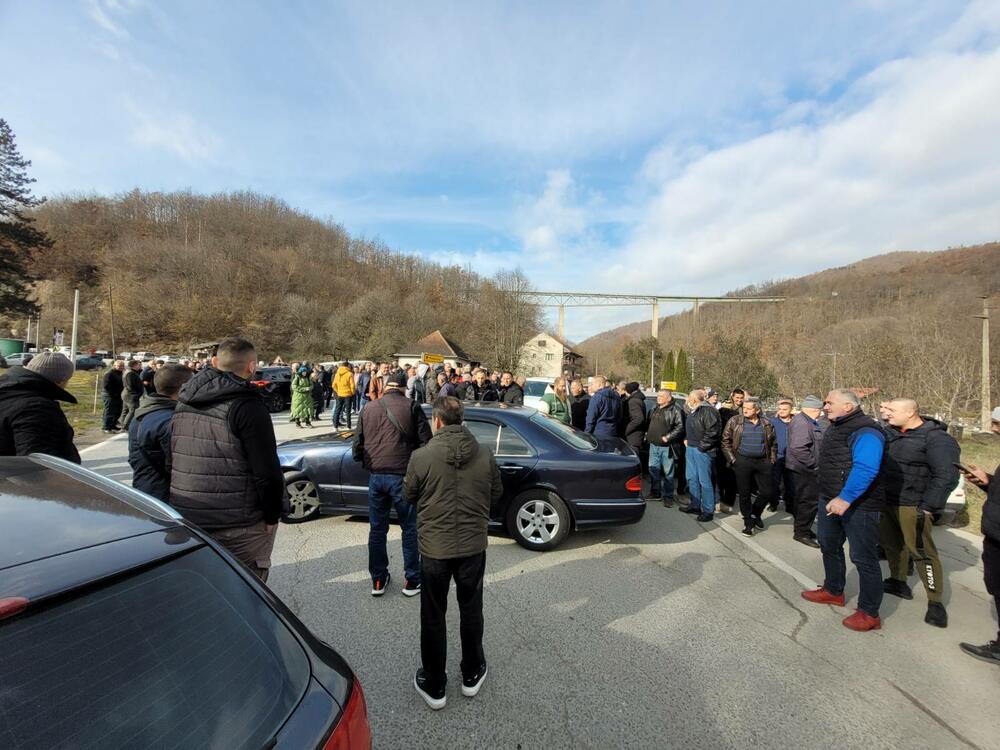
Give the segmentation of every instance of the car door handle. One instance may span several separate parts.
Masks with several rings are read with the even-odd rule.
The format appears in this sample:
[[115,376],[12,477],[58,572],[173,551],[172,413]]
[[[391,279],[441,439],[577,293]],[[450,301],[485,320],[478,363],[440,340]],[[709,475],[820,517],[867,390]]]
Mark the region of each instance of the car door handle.
[[520,465],[512,464],[503,464],[499,466],[500,470],[505,471],[513,471],[522,470],[524,467]]

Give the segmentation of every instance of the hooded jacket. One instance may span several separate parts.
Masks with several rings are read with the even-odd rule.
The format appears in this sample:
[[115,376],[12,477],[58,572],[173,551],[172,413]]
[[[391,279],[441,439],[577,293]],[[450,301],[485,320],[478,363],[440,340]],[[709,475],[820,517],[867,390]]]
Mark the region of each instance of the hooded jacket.
[[627,442],[635,449],[641,449],[648,424],[644,394],[639,390],[635,390],[624,400],[625,420],[624,436]]
[[76,404],[75,397],[43,376],[20,366],[15,366],[0,381],[0,456],[26,456],[32,453],[41,453],[58,457],[78,464],[82,461],[73,443],[74,432],[57,401]]
[[153,394],[143,396],[134,418],[130,424],[128,433],[129,449],[128,461],[133,471],[132,487],[164,501],[169,501],[171,462],[171,420],[178,402],[165,396]]
[[945,424],[933,418],[921,417],[923,423],[915,429],[905,431],[890,425],[885,426],[886,440],[886,455],[883,471],[883,483],[887,506],[916,506],[925,511],[938,512],[944,508],[950,494],[958,482],[959,472],[955,464],[960,460],[960,449],[958,443],[948,432]]
[[494,457],[489,450],[482,448],[468,429],[460,425],[442,427],[427,445],[413,453],[404,478],[404,493],[407,500],[416,506],[418,547],[421,554],[432,559],[448,559],[466,557],[484,552],[488,545],[488,525],[492,507],[496,506],[503,494],[502,482]]
[[337,370],[333,380],[333,389],[338,398],[348,398],[354,396],[355,392],[355,384],[353,372],[351,368],[340,365]]
[[272,421],[260,391],[248,382],[231,373],[208,367],[199,372],[182,387],[172,422],[171,435],[172,467],[170,483],[170,504],[189,520],[207,530],[253,526],[262,520],[269,524],[277,523],[281,514],[284,495],[284,479],[278,459]]

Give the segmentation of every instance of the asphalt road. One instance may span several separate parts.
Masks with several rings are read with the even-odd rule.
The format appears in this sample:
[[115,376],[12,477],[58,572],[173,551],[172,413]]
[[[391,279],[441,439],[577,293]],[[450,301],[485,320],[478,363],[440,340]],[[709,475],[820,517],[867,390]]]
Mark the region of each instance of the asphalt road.
[[[737,518],[718,516],[716,523],[700,524],[685,514],[650,503],[645,519],[636,526],[573,535],[559,550],[545,554],[531,553],[504,536],[491,535],[485,588],[486,650],[491,672],[479,697],[469,700],[459,693],[458,612],[449,611],[449,704],[440,712],[431,712],[413,690],[412,676],[419,663],[419,599],[403,598],[399,529],[391,528],[389,548],[393,580],[385,597],[372,599],[367,571],[367,524],[363,519],[327,518],[279,529],[270,585],[314,631],[337,648],[353,666],[365,689],[376,748],[747,748],[1000,748],[1000,669],[963,655],[959,641],[984,642],[995,636],[997,625],[983,584],[979,542],[973,535],[942,528],[935,531],[946,573],[950,626],[943,631],[922,623],[927,600],[916,578],[913,602],[885,597],[882,631],[858,634],[839,624],[853,609],[814,605],[800,599],[800,591],[823,579],[819,553],[791,541],[790,517],[780,512],[764,519],[768,529],[748,540],[740,535]],[[85,465],[127,483],[124,439],[118,438],[85,451]],[[278,440],[305,433],[275,416]],[[856,601],[857,576],[848,579],[849,605]]]

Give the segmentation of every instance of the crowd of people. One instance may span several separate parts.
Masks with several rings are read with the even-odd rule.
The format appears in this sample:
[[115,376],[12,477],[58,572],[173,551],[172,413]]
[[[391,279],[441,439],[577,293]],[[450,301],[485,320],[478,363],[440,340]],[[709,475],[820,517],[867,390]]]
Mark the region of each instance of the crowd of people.
[[[652,498],[679,509],[704,523],[739,506],[746,537],[765,530],[764,512],[783,508],[794,517],[793,539],[821,553],[825,573],[822,587],[801,593],[811,603],[846,605],[846,541],[861,584],[856,609],[842,624],[858,632],[881,628],[880,608],[884,594],[913,599],[907,580],[913,563],[927,595],[926,623],[943,628],[949,623],[943,595],[946,583],[933,537],[933,524],[961,474],[988,493],[983,515],[985,580],[1000,612],[1000,481],[976,466],[960,464],[959,446],[941,422],[921,414],[916,401],[903,397],[882,402],[877,418],[866,414],[853,390],[832,390],[825,398],[779,399],[774,415],[766,416],[758,399],[738,388],[722,404],[714,388],[696,388],[681,401],[667,388],[658,389],[652,410],[637,382],[613,382],[597,375],[587,380],[557,378],[539,403],[539,410],[600,440],[621,439],[646,459]],[[390,513],[395,511],[402,527],[404,596],[421,596],[421,668],[413,678],[416,689],[432,709],[446,704],[445,618],[450,581],[455,581],[461,618],[463,695],[475,696],[488,673],[483,648],[482,592],[490,508],[503,492],[494,456],[482,448],[462,422],[466,403],[524,404],[524,378],[482,368],[374,363],[359,368],[345,361],[334,369],[292,362],[292,420],[309,425],[334,399],[333,424],[354,430],[353,456],[369,470],[369,570],[372,596],[383,597],[391,580],[386,544]],[[253,377],[261,366],[251,341],[226,338],[208,363],[116,362],[104,377],[105,431],[127,430],[134,487],[164,501],[216,539],[263,581],[267,580],[278,521],[286,508],[286,493],[270,414]],[[66,388],[75,366],[62,354],[42,353],[0,380],[0,455],[52,454],[80,464],[72,429],[57,402],[76,403]],[[965,652],[1000,665],[1000,637],[983,645],[960,644]],[[1000,435],[1000,406],[993,411],[992,431]],[[879,553],[888,561],[889,575],[883,579]],[[429,421],[420,404],[433,404]]]

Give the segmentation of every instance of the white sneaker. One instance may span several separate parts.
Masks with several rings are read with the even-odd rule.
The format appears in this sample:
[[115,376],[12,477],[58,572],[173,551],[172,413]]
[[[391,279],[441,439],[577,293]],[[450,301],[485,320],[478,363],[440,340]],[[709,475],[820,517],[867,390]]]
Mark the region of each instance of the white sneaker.
[[463,678],[462,691],[463,695],[467,697],[475,697],[480,690],[488,673],[488,667],[485,663],[476,675],[468,678]]

